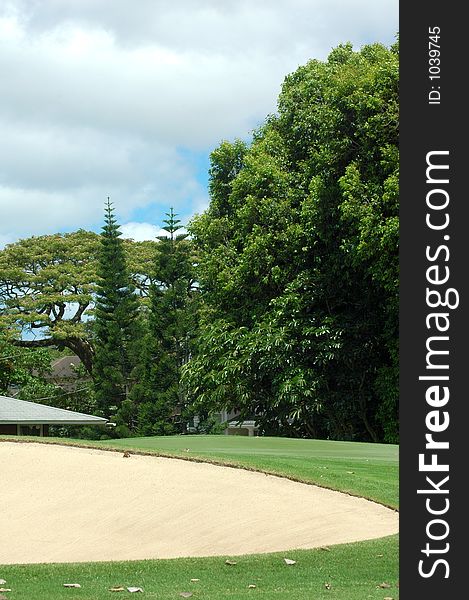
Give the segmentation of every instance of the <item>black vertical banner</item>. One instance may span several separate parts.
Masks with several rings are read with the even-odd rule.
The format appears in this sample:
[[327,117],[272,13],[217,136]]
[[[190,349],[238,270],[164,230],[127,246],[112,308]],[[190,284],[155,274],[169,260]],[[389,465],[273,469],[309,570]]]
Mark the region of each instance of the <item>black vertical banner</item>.
[[464,3],[431,1],[423,3],[402,2],[400,7],[401,147],[401,278],[400,357],[401,386],[400,403],[401,440],[400,451],[401,488],[400,507],[400,583],[401,599],[420,598],[427,600],[469,597],[467,535],[469,503],[465,490],[469,475],[467,466],[469,442],[468,396],[465,379],[469,375],[468,328],[466,324],[468,312],[469,238],[467,211],[469,196],[465,183],[469,172],[468,106],[464,99],[469,70],[465,45],[468,38],[466,21],[463,16]]

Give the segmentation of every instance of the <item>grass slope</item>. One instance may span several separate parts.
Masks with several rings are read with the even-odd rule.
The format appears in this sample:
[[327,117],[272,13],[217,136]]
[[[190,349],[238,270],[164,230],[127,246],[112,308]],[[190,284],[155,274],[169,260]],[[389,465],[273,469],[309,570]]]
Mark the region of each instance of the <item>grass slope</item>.
[[[72,600],[100,600],[116,596],[108,588],[117,585],[143,587],[145,597],[163,599],[180,598],[180,592],[192,592],[194,599],[232,600],[250,598],[297,600],[320,600],[333,597],[337,600],[398,599],[398,536],[332,547],[328,550],[316,550],[235,557],[237,565],[225,566],[225,557],[103,563],[0,566],[0,577],[8,581],[3,587],[12,588],[7,597],[12,600],[56,600],[66,598]],[[95,447],[133,450],[199,460],[208,460],[267,471],[363,496],[394,507],[398,506],[398,446],[312,440],[296,440],[281,438],[251,438],[232,436],[173,436],[92,442]],[[79,582],[81,589],[64,589],[62,583]],[[298,562],[288,567],[283,560],[284,555]],[[388,583],[391,588],[379,588],[380,583]],[[117,596],[128,596],[126,590]],[[58,440],[41,440],[50,443]],[[200,582],[190,582],[195,577]],[[252,583],[256,588],[247,588]]]

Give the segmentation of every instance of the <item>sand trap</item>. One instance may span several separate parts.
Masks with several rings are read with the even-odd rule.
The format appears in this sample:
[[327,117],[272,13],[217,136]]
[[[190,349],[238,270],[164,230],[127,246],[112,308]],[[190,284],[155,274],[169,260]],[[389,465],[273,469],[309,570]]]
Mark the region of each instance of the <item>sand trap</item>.
[[398,514],[375,503],[317,487],[253,472],[179,460],[135,455],[125,459],[121,453],[49,445],[2,442],[0,446],[0,564],[52,562],[71,562],[243,554],[307,548],[380,537],[398,532]]

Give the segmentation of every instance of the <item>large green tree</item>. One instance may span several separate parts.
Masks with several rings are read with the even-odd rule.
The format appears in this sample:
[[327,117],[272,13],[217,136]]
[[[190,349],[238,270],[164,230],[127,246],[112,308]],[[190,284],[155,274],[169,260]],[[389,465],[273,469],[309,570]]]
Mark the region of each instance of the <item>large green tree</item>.
[[350,45],[337,47],[325,62],[311,61],[286,78],[278,101],[278,111],[256,132],[249,148],[239,142],[222,144],[211,156],[210,209],[193,220],[190,229],[200,253],[199,278],[205,305],[197,354],[185,370],[186,381],[196,404],[214,409],[232,408],[244,415],[256,416],[265,432],[350,439],[397,440],[398,154],[398,51],[375,43],[355,53]]
[[[94,348],[90,325],[93,316],[97,287],[98,256],[100,245],[100,235],[80,230],[72,233],[48,235],[23,239],[0,250],[0,325],[8,332],[11,343],[24,348],[66,348],[79,356],[88,372],[92,371]],[[137,242],[123,239],[123,245],[133,284],[138,290],[142,302],[147,302],[156,247],[155,242]]]
[[93,375],[97,404],[107,418],[121,406],[123,401],[128,399],[133,383],[133,371],[138,361],[140,337],[138,301],[136,291],[129,274],[120,230],[114,215],[113,208],[108,198],[105,213],[105,222],[101,235],[101,244],[99,252],[97,296],[96,301],[94,329],[95,335],[95,354],[93,368]]
[[182,416],[186,403],[186,396],[181,384],[181,368],[189,361],[197,320],[197,292],[194,280],[194,255],[192,245],[186,233],[180,233],[180,221],[171,207],[163,228],[169,234],[158,237],[158,251],[155,256],[154,273],[154,282],[151,286],[148,325],[148,332],[145,342],[145,351],[139,371],[139,383],[135,388],[133,396],[134,402],[137,407],[139,434],[166,434],[184,431],[184,420]]
[[80,230],[74,233],[29,238],[8,246],[0,252],[0,319],[4,327],[16,334],[14,341],[18,346],[33,348],[66,347],[79,356],[87,368],[91,369],[93,350],[86,331],[86,320],[93,303],[96,277],[95,273],[97,244],[95,234]]

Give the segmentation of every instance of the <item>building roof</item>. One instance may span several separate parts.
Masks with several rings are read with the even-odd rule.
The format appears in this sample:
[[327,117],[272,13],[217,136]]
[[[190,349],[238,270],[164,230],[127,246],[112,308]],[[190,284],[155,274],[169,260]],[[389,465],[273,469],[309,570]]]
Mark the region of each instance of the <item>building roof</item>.
[[20,424],[51,424],[86,425],[99,424],[104,425],[107,421],[106,419],[86,414],[57,408],[32,402],[21,400],[0,395],[0,424],[7,424],[11,423]]
[[81,361],[79,357],[75,355],[69,355],[60,358],[53,362],[51,366],[52,370],[51,374],[51,378],[77,378],[77,373],[76,369],[81,365]]

